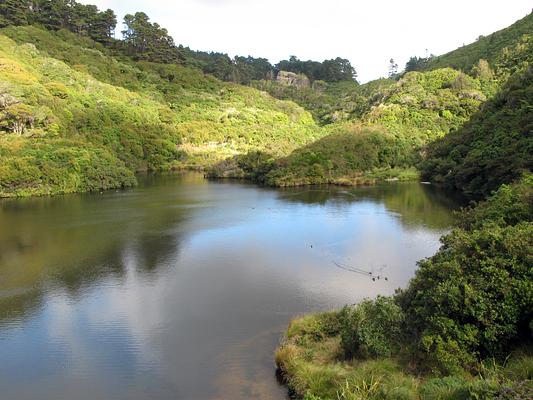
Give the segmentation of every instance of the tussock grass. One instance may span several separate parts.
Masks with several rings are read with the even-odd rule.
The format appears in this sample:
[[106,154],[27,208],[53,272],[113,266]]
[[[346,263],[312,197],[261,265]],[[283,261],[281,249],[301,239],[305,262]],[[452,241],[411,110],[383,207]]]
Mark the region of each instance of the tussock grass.
[[[341,345],[339,321],[342,313],[330,312],[329,313],[311,314],[296,318],[289,324],[284,340],[275,353],[275,361],[292,397],[307,400],[383,400],[387,399],[416,400],[501,399],[526,399],[533,389],[531,378],[532,357],[529,349],[524,349],[515,354],[502,366],[496,363],[480,367],[480,375],[469,375],[437,376],[415,373],[411,366],[407,365],[404,359],[395,357],[377,358],[361,358],[345,359]],[[511,393],[508,398],[506,393]]]

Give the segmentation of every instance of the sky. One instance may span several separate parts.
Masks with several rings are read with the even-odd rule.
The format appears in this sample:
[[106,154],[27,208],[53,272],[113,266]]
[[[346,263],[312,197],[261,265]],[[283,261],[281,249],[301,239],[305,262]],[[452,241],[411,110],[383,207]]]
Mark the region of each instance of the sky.
[[95,4],[101,9],[113,8],[118,17],[117,34],[122,30],[122,19],[125,14],[143,10],[155,22],[168,29],[177,44],[182,44],[195,50],[216,51],[235,55],[263,57],[275,63],[294,54],[301,60],[321,60],[340,57],[349,59],[357,72],[359,81],[364,82],[388,75],[389,61],[392,57],[401,68],[411,56],[439,55],[474,41],[481,35],[486,35],[506,27],[531,12],[532,8],[531,0],[448,0],[444,1],[418,0],[387,1],[383,0],[207,0],[81,0],[86,4]]

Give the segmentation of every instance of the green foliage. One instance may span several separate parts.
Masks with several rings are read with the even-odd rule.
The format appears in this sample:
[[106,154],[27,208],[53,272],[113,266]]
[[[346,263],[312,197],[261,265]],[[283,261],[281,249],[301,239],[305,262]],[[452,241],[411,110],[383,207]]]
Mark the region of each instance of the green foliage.
[[311,112],[316,121],[322,125],[338,122],[358,119],[370,110],[373,104],[380,96],[384,89],[394,84],[394,80],[386,79],[380,79],[361,85],[351,81],[334,82],[314,81],[311,87],[300,87],[282,84],[274,80],[263,80],[251,82],[251,86],[264,91],[279,99],[292,100]]
[[301,61],[296,56],[292,56],[287,60],[283,60],[276,64],[276,71],[286,71],[305,74],[311,81],[321,80],[327,82],[356,81],[356,77],[357,75],[349,60],[338,57],[337,58],[320,62],[308,60],[309,61]]
[[341,343],[344,353],[347,357],[359,357],[363,358],[372,357],[385,357],[390,356],[398,351],[398,345],[400,342],[400,327],[404,319],[403,313],[400,307],[396,305],[393,299],[389,297],[378,296],[377,300],[365,300],[355,306],[349,307],[344,307],[340,313],[341,329]]
[[25,25],[28,23],[28,19],[30,2],[29,0],[2,0],[0,3],[0,27],[3,27],[11,25]]
[[[383,79],[358,86],[351,63],[340,58],[319,63],[290,58],[273,67],[264,59],[249,57],[229,58],[226,54],[198,52],[176,45],[165,29],[154,23],[143,12],[126,16],[125,41],[110,39],[117,20],[111,10],[100,12],[96,7],[82,5],[74,1],[35,1],[26,11],[27,22],[42,23],[56,34],[31,26],[3,29],[4,33],[20,45],[16,46],[1,37],[3,85],[0,89],[0,128],[4,133],[21,135],[29,139],[80,136],[94,145],[104,147],[125,163],[130,170],[214,167],[211,175],[254,179],[273,185],[292,185],[329,183],[348,184],[369,183],[382,179],[410,179],[418,177],[413,168],[424,154],[428,156],[424,165],[424,177],[476,195],[485,194],[529,169],[530,137],[530,83],[527,77],[519,84],[524,88],[505,103],[500,96],[494,100],[495,117],[513,124],[507,114],[515,113],[520,132],[515,126],[492,129],[496,121],[484,124],[474,136],[482,138],[486,130],[492,135],[490,145],[469,146],[454,138],[438,140],[452,131],[461,132],[470,128],[461,128],[513,73],[524,70],[531,61],[531,35],[523,27],[529,24],[530,17],[492,36],[504,38],[486,51],[462,72],[448,68],[435,69],[434,60],[416,59],[417,70],[428,64],[431,71],[406,73],[398,81]],[[310,87],[295,87],[272,80],[274,72],[281,69],[306,74],[314,81]],[[230,81],[248,83],[281,99],[293,100],[310,111],[317,122],[328,127],[321,130],[305,111],[290,102],[276,100],[255,90],[221,82],[195,68]],[[23,2],[14,7],[20,11],[29,5]],[[423,147],[437,140],[426,152]],[[509,153],[517,153],[518,157],[510,159]],[[456,141],[448,147],[445,140]]]
[[236,156],[227,158],[211,166],[207,171],[206,176],[211,178],[248,179],[257,182],[264,183],[265,176],[272,170],[275,158],[271,154],[260,151],[252,151],[245,154],[241,154]]
[[[487,369],[475,377],[464,374],[451,375],[443,377],[410,373],[412,367],[400,358],[390,357],[382,357],[367,359],[345,359],[342,347],[341,334],[345,310],[338,313],[327,313],[307,315],[291,321],[285,339],[276,351],[276,361],[280,374],[287,384],[295,398],[314,399],[424,400],[493,399],[530,399],[533,389],[531,380],[522,380],[523,375],[510,378],[507,367]],[[509,359],[520,361],[521,365],[533,360],[532,355],[522,355]],[[395,306],[393,300],[389,299],[387,309]],[[371,321],[373,314],[367,315],[367,321]],[[397,330],[401,324],[397,325],[393,322]],[[329,325],[332,330],[324,330]]]
[[533,176],[527,174],[518,183],[503,186],[489,199],[473,208],[463,211],[458,226],[443,238],[443,247],[432,257],[420,262],[419,269],[407,289],[400,291],[393,297],[379,297],[374,301],[366,300],[355,306],[346,307],[337,314],[308,315],[291,322],[285,340],[276,352],[276,362],[289,386],[297,395],[322,398],[355,399],[501,399],[529,399],[533,394],[533,359],[531,350],[533,307],[533,259],[531,253],[533,246]]
[[478,81],[457,71],[448,68],[423,73],[419,72],[410,72],[404,75],[396,84],[381,94],[379,104],[375,106],[362,118],[367,124],[378,124],[387,128],[389,132],[409,143],[415,148],[445,135],[451,130],[459,127],[466,122],[486,98]]
[[[226,54],[214,52],[194,51],[181,45],[176,46],[173,39],[165,28],[151,22],[149,17],[143,11],[124,16],[123,40],[114,40],[113,35],[117,22],[115,13],[110,9],[100,12],[96,6],[81,4],[74,0],[1,0],[0,5],[0,27],[39,24],[49,30],[56,31],[66,29],[82,37],[88,37],[135,59],[168,64],[178,63],[185,66],[201,69],[205,73],[209,73],[221,80],[244,84],[248,84],[253,79],[271,79],[274,75],[274,68],[265,58],[257,58],[236,56],[233,60]],[[325,61],[321,63],[311,61],[301,62],[294,57],[289,61],[282,61],[278,66],[289,62],[288,68],[303,68],[313,77],[329,81],[355,80],[355,71],[348,60],[338,58]]]
[[408,61],[405,66],[405,72],[418,71],[422,71],[426,69],[427,69],[428,63],[432,60],[434,56],[426,57],[422,57],[412,56]]
[[0,156],[2,160],[0,167],[0,197],[6,197],[96,191],[117,188],[123,188],[132,186],[136,184],[136,180],[131,170],[127,168],[124,163],[105,149],[80,140],[50,139],[37,139],[30,141],[21,138],[9,137],[0,140]]
[[228,81],[248,85],[252,80],[272,79],[274,75],[274,68],[267,59],[263,58],[236,56],[232,59],[226,54],[217,52],[194,51],[180,46],[179,49],[185,57],[184,64],[195,68],[201,69],[204,73],[212,75],[223,81]]
[[442,239],[443,246],[435,256],[421,262],[415,277],[407,289],[398,294],[398,300],[406,315],[406,328],[410,339],[425,356],[427,364],[433,369],[446,373],[474,367],[478,357],[504,357],[516,345],[531,336],[529,324],[533,316],[533,280],[531,248],[533,248],[533,227],[531,207],[533,180],[532,176],[526,176],[521,182],[510,187],[504,186],[486,203],[476,208],[465,212],[464,223]]
[[496,96],[485,104],[482,109],[464,126],[441,139],[429,145],[426,158],[421,166],[424,179],[431,180],[462,191],[471,197],[478,198],[489,194],[503,183],[509,183],[527,171],[531,171],[533,166],[533,138],[531,134],[533,130],[533,67],[528,67],[522,72],[516,73]]
[[404,171],[419,163],[422,146],[462,126],[479,108],[482,103],[493,89],[493,83],[485,69],[478,74],[484,78],[474,78],[458,71],[448,68],[425,72],[411,72],[406,74],[397,82],[390,80],[381,80],[358,86],[346,83],[306,88],[300,88],[267,81],[255,82],[254,86],[267,91],[279,98],[291,98],[312,111],[316,119],[323,124],[360,118],[362,123],[354,124],[339,122],[328,125],[326,131],[331,134],[316,142],[297,150],[289,156],[276,161],[273,168],[263,179],[270,185],[283,186],[329,183],[346,184],[369,183],[381,178],[417,178],[416,174],[405,174]]
[[292,321],[287,331],[287,338],[293,338],[301,336],[305,336],[314,340],[320,340],[329,337],[335,336],[339,334],[342,328],[341,325],[341,321],[343,318],[338,312],[326,312],[312,315],[306,315]]
[[[285,155],[297,147],[319,137],[321,133],[309,113],[292,103],[277,100],[254,89],[223,83],[196,70],[175,65],[119,60],[107,49],[89,39],[64,31],[53,33],[30,26],[4,29],[15,42],[0,34],[0,135],[15,135],[23,137],[28,146],[37,139],[51,144],[46,149],[54,152],[55,138],[67,139],[83,147],[99,149],[123,162],[130,171],[191,167],[202,168],[222,159],[236,154],[261,151],[277,156]],[[10,184],[4,188],[3,195],[9,195],[9,188],[19,195],[29,193]],[[42,187],[43,193],[61,192],[59,183],[55,180],[46,185],[58,184],[57,188]],[[10,157],[25,157],[18,147],[11,150]],[[34,193],[39,193],[36,180],[31,180]],[[88,190],[90,185],[74,185],[80,190]],[[119,187],[124,185],[116,180],[112,180]]]
[[531,222],[533,218],[533,177],[529,174],[525,174],[519,183],[510,185],[503,185],[491,196],[486,200],[477,204],[475,208],[462,213],[459,223],[459,227],[469,231],[482,229],[484,224],[489,221],[501,226],[513,226],[523,222]]
[[116,17],[113,11],[109,9],[105,11],[100,12],[96,6],[92,5],[85,5],[72,0],[3,0],[0,4],[0,27],[11,26],[25,25],[29,23],[40,24],[50,30],[68,29],[80,35],[89,37],[99,42],[108,44],[113,41],[112,37],[116,24]]
[[[265,178],[269,184],[282,186],[304,184],[330,183],[351,184],[372,182],[383,174],[374,171],[383,168],[391,179],[398,176],[389,172],[416,166],[424,155],[423,178],[463,191],[469,196],[478,198],[488,194],[502,183],[510,182],[525,171],[531,170],[531,103],[531,83],[532,37],[524,26],[530,26],[531,15],[516,24],[491,36],[491,45],[478,52],[464,72],[449,68],[450,63],[444,62],[437,69],[436,58],[413,59],[407,72],[398,81],[382,80],[358,86],[345,82],[337,84],[315,82],[311,87],[297,87],[264,80],[252,84],[278,98],[291,99],[312,112],[316,120],[323,125],[334,123],[328,131],[334,134],[293,153],[289,157],[279,160]],[[336,134],[350,129],[340,122],[354,119],[381,132],[385,142],[380,145],[396,153],[391,157],[382,157],[378,163],[359,146],[355,146],[356,140],[353,136]],[[368,163],[352,163],[352,157],[369,160]],[[295,58],[287,64],[297,66],[299,61]],[[499,93],[501,86],[506,83],[511,74],[515,74]],[[488,99],[488,103],[479,111],[481,106]],[[354,146],[346,145],[346,141],[352,142]],[[441,60],[451,59],[445,55]],[[293,71],[301,72],[302,68]]]
[[[287,157],[277,160],[272,170],[267,173],[264,180],[270,185],[281,186],[289,186],[330,183],[349,184],[371,182],[377,177],[393,178],[400,175],[412,162],[410,149],[383,129],[349,124],[340,124],[329,127],[331,134],[311,144],[298,149]],[[386,171],[398,173],[387,175]]]
[[179,50],[175,45],[173,39],[165,28],[160,27],[157,23],[151,23],[148,16],[142,12],[138,12],[133,15],[127,14],[124,18],[125,29],[122,33],[124,38],[123,43],[126,49],[126,53],[131,56],[136,60],[144,60],[162,63],[174,63],[180,60],[180,54]]
[[293,320],[288,328],[287,337],[276,352],[276,362],[280,372],[292,391],[298,398],[325,399],[417,399],[418,379],[402,371],[402,367],[396,360],[390,359],[347,360],[343,359],[340,341],[340,322],[342,318],[340,313],[322,313],[314,315],[309,315]]

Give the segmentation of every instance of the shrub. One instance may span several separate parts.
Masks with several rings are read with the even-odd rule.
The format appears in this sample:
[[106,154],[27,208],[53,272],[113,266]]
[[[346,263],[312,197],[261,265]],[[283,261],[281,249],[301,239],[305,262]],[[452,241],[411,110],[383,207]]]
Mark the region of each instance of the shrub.
[[[533,257],[531,253],[533,246],[533,225],[530,212],[526,217],[524,210],[531,210],[532,178],[526,175],[520,183],[502,187],[491,199],[476,208],[464,212],[464,224],[442,238],[443,246],[436,255],[419,263],[419,269],[408,287],[396,296],[406,316],[406,335],[424,356],[427,366],[436,372],[455,373],[464,368],[474,368],[476,359],[490,357],[503,358],[516,346],[527,340],[531,335],[529,327],[533,312]],[[515,203],[510,203],[508,199],[514,199]]]
[[340,315],[341,325],[341,344],[346,357],[359,357],[363,358],[370,357],[378,357],[389,356],[399,349],[401,326],[404,316],[402,311],[392,298],[379,296],[376,300],[366,300],[355,306],[343,308]]

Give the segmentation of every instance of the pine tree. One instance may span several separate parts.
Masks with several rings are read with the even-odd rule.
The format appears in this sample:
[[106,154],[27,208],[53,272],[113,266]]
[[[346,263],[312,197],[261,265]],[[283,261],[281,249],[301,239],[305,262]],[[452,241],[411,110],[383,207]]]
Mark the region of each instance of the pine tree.
[[71,0],[35,0],[32,5],[34,21],[39,23],[51,30],[57,30],[69,27],[69,21],[72,15],[71,10]]
[[0,0],[0,27],[3,27],[11,25],[15,25],[15,26],[28,24],[28,17],[30,13],[30,4],[29,0]]

